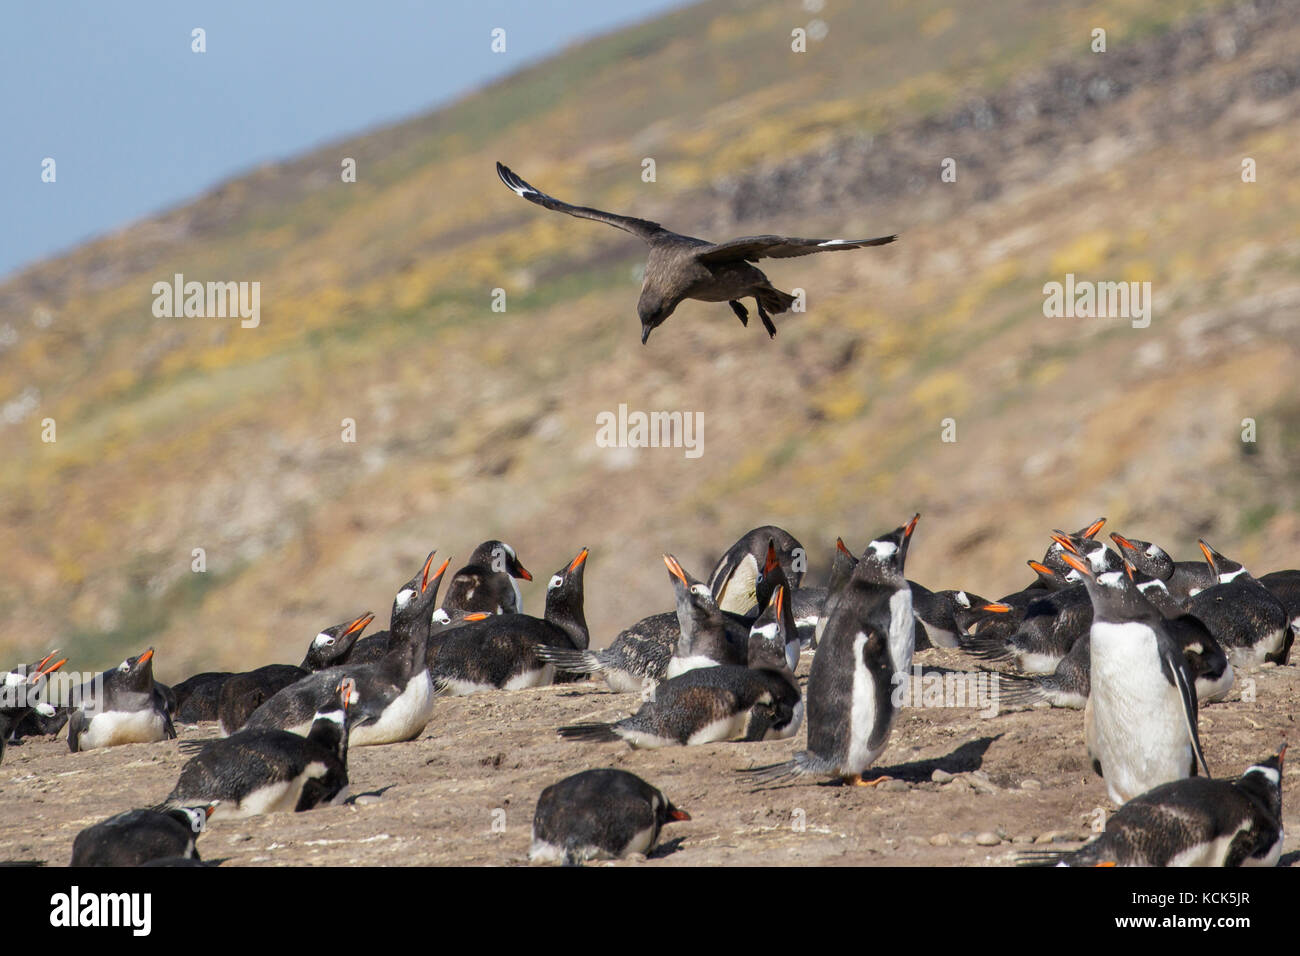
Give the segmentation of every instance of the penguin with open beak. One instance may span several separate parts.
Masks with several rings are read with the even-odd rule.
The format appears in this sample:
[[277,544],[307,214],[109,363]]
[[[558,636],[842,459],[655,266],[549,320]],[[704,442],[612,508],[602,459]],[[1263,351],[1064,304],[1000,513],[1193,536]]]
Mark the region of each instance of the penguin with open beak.
[[1198,764],[1209,778],[1198,734],[1198,707],[1193,676],[1181,648],[1170,634],[1160,613],[1144,598],[1125,571],[1105,571],[1098,575],[1082,557],[1066,552],[1062,558],[1082,575],[1094,609],[1090,632],[1090,693],[1085,709],[1085,739],[1094,769],[1105,780],[1109,797],[1117,806],[1160,784],[1194,775]]
[[1162,784],[1130,800],[1110,817],[1103,833],[1080,849],[1068,853],[1026,851],[1016,861],[1025,865],[1157,867],[1203,867],[1276,866],[1280,858],[1284,840],[1281,781],[1286,745],[1275,755],[1249,768],[1235,780],[1213,780],[1195,777]]
[[910,669],[916,633],[911,590],[904,573],[906,555],[919,514],[906,524],[870,543],[838,597],[812,665],[806,696],[807,748],[784,763],[747,770],[753,780],[765,785],[800,775],[832,776],[854,785],[874,785],[887,778],[863,781],[863,773],[884,751],[902,699],[896,691]]
[[67,662],[67,657],[56,661],[52,660],[58,652],[53,650],[41,660],[32,664],[21,666],[4,674],[0,686],[0,762],[3,761],[6,745],[21,723],[33,713],[46,718],[55,716],[57,709],[44,698],[49,675],[57,671]]
[[72,714],[68,723],[68,744],[72,752],[136,742],[153,742],[177,737],[164,697],[155,688],[152,665],[155,649],[150,648],[141,655],[124,660],[119,666],[102,673],[81,688],[81,704]]

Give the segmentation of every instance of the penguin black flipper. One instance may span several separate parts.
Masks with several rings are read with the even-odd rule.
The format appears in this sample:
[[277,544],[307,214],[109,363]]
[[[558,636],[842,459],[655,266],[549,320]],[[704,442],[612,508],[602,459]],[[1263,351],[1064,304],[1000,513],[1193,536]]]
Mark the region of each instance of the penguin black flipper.
[[1173,646],[1172,642],[1161,640],[1160,645],[1161,665],[1166,677],[1178,691],[1181,699],[1183,713],[1194,755],[1192,772],[1195,773],[1197,763],[1202,768],[1207,779],[1213,779],[1203,754],[1198,731],[1198,699],[1193,683],[1189,678],[1187,661],[1180,648]]
[[79,709],[72,713],[67,723],[68,731],[67,738],[70,751],[74,753],[79,752],[79,740],[87,722],[84,712]]

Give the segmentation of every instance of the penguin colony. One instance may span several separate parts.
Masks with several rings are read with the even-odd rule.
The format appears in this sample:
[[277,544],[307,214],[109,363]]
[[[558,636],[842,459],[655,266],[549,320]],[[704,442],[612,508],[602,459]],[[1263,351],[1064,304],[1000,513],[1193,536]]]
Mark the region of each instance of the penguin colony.
[[[599,759],[601,743],[654,749],[727,741],[781,741],[806,731],[806,743],[787,760],[736,769],[736,787],[769,788],[828,782],[869,787],[888,779],[869,772],[886,748],[915,650],[935,644],[1013,668],[1003,704],[1081,709],[1080,736],[1115,812],[1100,835],[1076,852],[1023,852],[1025,864],[1159,866],[1276,865],[1281,854],[1284,741],[1260,741],[1260,762],[1245,768],[1210,768],[1202,751],[1198,713],[1203,703],[1224,698],[1237,676],[1268,662],[1286,664],[1300,624],[1300,569],[1257,577],[1201,540],[1202,561],[1176,562],[1159,545],[1116,533],[1099,539],[1104,517],[1073,533],[1056,531],[1028,586],[991,602],[968,590],[932,591],[904,576],[918,516],[873,538],[859,555],[837,539],[826,587],[805,587],[806,552],[796,538],[773,525],[754,529],[730,547],[705,579],[697,579],[670,554],[663,557],[676,608],[633,623],[602,650],[592,650],[583,608],[584,547],[548,579],[543,617],[526,615],[517,582],[532,580],[512,547],[496,539],[480,545],[437,602],[449,560],[434,568],[435,552],[396,590],[387,631],[362,637],[374,614],[351,616],[311,636],[301,668],[274,664],[245,673],[205,672],[169,688],[155,680],[153,647],[102,673],[65,704],[51,690],[57,652],[4,674],[0,743],[63,732],[71,752],[167,739],[199,721],[219,722],[222,738],[180,744],[194,751],[171,791],[154,806],[124,812],[80,832],[72,848],[72,865],[195,865],[198,839],[213,819],[319,808],[349,799],[348,746],[401,745],[417,739],[436,714],[436,696],[502,692],[566,681],[603,680],[616,692],[634,695],[622,720],[557,727],[580,765]],[[652,853],[665,825],[692,818],[653,785],[621,769],[589,769],[559,780],[538,795],[529,858],[568,864]],[[801,654],[813,655],[805,685],[794,675]]]

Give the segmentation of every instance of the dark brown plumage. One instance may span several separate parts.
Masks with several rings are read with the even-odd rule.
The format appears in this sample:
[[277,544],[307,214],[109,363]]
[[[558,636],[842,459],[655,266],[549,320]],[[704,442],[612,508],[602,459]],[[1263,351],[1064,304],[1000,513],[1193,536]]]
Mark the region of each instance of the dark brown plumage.
[[672,232],[658,223],[568,204],[539,191],[498,161],[496,170],[503,183],[521,197],[550,210],[611,225],[637,236],[651,246],[638,306],[643,345],[653,330],[665,321],[685,298],[713,302],[727,301],[744,326],[748,324],[748,311],[739,300],[752,295],[757,305],[759,316],[771,337],[777,331],[769,315],[786,312],[796,298],[775,288],[761,270],[750,264],[762,258],[789,258],[823,252],[883,245],[895,241],[896,235],[857,240],[800,238],[774,235],[749,236],[716,243]]

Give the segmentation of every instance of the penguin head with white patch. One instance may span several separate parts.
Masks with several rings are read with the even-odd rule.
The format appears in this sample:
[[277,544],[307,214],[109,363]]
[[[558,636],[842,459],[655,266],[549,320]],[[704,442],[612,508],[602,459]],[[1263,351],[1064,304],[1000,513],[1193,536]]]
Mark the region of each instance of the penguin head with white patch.
[[436,551],[429,553],[419,572],[401,586],[395,597],[391,612],[390,629],[395,632],[409,628],[417,624],[431,621],[441,580],[447,569],[450,559],[444,560],[439,568],[431,572],[432,564]]
[[333,695],[328,703],[323,703],[317,711],[307,737],[338,753],[340,759],[345,762],[350,731],[354,723],[365,722],[375,716],[365,714],[360,708],[362,704],[355,679],[351,677],[344,677],[335,686]]
[[[1119,556],[1102,542],[1086,534],[1077,533],[1068,535],[1058,530],[1052,533],[1053,544],[1062,549],[1060,553],[1063,559],[1064,553],[1068,552],[1085,560],[1093,574],[1098,575],[1111,571],[1123,571],[1123,563]],[[1065,579],[1070,580],[1069,573]]]
[[755,583],[755,596],[758,610],[766,610],[778,588],[785,587],[788,591],[790,587],[789,581],[778,556],[775,541],[769,538],[764,564]]
[[1261,762],[1248,768],[1234,784],[1238,788],[1247,792],[1271,811],[1272,816],[1280,821],[1281,813],[1281,787],[1285,753],[1288,745],[1284,742],[1278,753]]
[[1241,577],[1248,577],[1249,575],[1244,566],[1234,560],[1226,557],[1215,550],[1203,539],[1199,539],[1198,544],[1219,584],[1226,583]]
[[1109,536],[1120,550],[1121,557],[1131,562],[1137,571],[1152,578],[1166,580],[1173,574],[1175,564],[1172,558],[1164,549],[1153,543],[1134,538],[1129,538],[1114,532]]
[[749,633],[747,653],[747,663],[750,668],[784,671],[792,671],[797,668],[800,648],[789,590],[785,584],[779,584],[773,593],[767,607],[752,625]]
[[906,557],[912,534],[920,516],[918,512],[907,524],[870,542],[861,557],[855,573],[874,583],[891,584],[900,588],[908,586],[904,573]]
[[196,837],[205,830],[208,820],[220,801],[212,801],[206,804],[173,808],[169,813],[190,830]]
[[346,662],[348,656],[365,629],[374,618],[373,612],[367,612],[359,617],[329,627],[317,634],[311,641],[302,665],[307,670],[315,671]]
[[576,628],[585,633],[587,629],[584,606],[584,569],[590,550],[584,547],[573,560],[553,574],[548,582],[545,606],[545,618],[564,627],[568,630]]
[[1140,620],[1156,621],[1162,620],[1162,616],[1137,587],[1129,572],[1110,570],[1097,573],[1085,558],[1066,550],[1062,556],[1064,561],[1082,576],[1092,604],[1094,622],[1121,623]]
[[722,632],[725,628],[723,616],[708,585],[686,572],[672,554],[664,554],[663,559],[673,581],[682,647],[690,647],[697,635],[709,632]]
[[[1062,555],[1066,548],[1055,536],[1062,532],[1054,532],[1053,537],[1053,542],[1045,553],[1042,563],[1049,568],[1063,579],[1068,578],[1071,569],[1063,560]],[[1082,540],[1092,540],[1104,525],[1107,519],[1100,517],[1088,525],[1065,537]],[[1068,583],[1078,583],[1077,577]]]
[[140,692],[150,692],[154,684],[152,665],[154,654],[154,648],[150,647],[143,653],[135,657],[128,658],[106,675],[106,679],[111,678],[119,688]]
[[690,813],[673,805],[661,791],[655,791],[651,798],[652,807],[659,828],[670,822],[691,821]]

